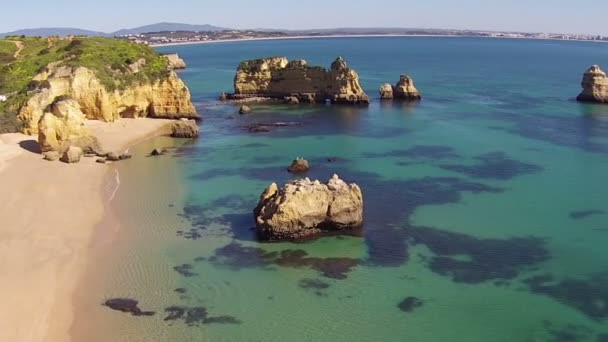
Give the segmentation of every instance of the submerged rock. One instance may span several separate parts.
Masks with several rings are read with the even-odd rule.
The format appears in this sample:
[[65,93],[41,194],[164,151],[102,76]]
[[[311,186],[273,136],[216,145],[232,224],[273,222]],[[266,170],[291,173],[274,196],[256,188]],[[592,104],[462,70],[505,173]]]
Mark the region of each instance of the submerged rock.
[[302,158],[296,158],[288,168],[288,171],[292,173],[304,173],[308,171],[310,167],[308,161]]
[[361,190],[357,184],[347,184],[335,174],[327,184],[307,179],[289,182],[281,189],[274,183],[269,186],[261,196],[258,205],[254,211],[258,235],[263,240],[295,240],[313,237],[324,232],[339,231],[345,231],[363,227],[363,198]]
[[105,301],[103,305],[113,310],[131,314],[133,316],[151,316],[155,315],[155,311],[142,311],[138,306],[138,302],[137,300],[122,298],[116,298]]
[[78,147],[70,146],[63,154],[60,160],[65,163],[76,163],[80,162],[81,159],[84,154],[82,148]]
[[581,102],[585,102],[608,103],[608,77],[604,71],[597,65],[593,65],[584,74],[581,84],[583,91],[577,96],[577,101]]
[[345,61],[340,57],[333,62],[329,70],[322,67],[308,65],[306,61],[300,60],[289,61],[286,57],[269,58],[245,61],[239,65],[234,81],[234,94],[230,94],[225,97],[230,100],[256,99],[263,98],[273,101],[279,100],[289,103],[324,103],[328,101],[338,104],[369,104],[369,98],[365,93],[359,83],[359,76],[354,70],[350,69]]
[[414,85],[413,79],[409,76],[405,75],[401,75],[400,79],[396,85],[392,86],[388,83],[381,86],[380,90],[379,90],[381,98],[386,100],[391,99],[410,101],[417,101],[422,99],[420,93]]
[[175,138],[196,138],[199,136],[200,132],[199,128],[195,120],[182,119],[173,123],[171,127],[172,131],[171,136]]

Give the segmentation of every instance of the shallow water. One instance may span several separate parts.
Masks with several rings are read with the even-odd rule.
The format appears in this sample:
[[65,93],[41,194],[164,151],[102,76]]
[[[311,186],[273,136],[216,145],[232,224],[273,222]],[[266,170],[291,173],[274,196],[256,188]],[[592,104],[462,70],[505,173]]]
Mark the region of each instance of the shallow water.
[[[135,148],[135,159],[116,165],[122,183],[111,207],[121,226],[107,222],[94,248],[95,257],[78,298],[80,303],[74,329],[75,341],[118,341],[354,341],[605,341],[608,337],[608,255],[604,252],[608,237],[608,106],[576,104],[581,75],[589,65],[608,61],[608,45],[572,42],[453,38],[346,38],[235,43],[162,48],[180,53],[189,65],[183,75],[203,116],[202,137],[194,143],[158,137]],[[313,165],[308,177],[326,180],[334,173],[362,187],[366,203],[364,236],[330,237],[302,244],[260,244],[254,239],[252,210],[260,194],[270,182],[285,182],[291,177],[284,169],[294,157],[305,157]],[[236,107],[215,102],[218,92],[230,90],[236,64],[243,59],[275,55],[307,59],[310,63],[327,65],[340,54],[360,73],[362,85],[375,100],[369,108],[317,106],[253,106],[255,115],[239,117]],[[425,99],[418,105],[381,104],[376,95],[380,83],[397,81],[400,73],[412,74]],[[141,309],[156,311],[152,317],[136,317],[101,306],[107,298],[136,298]],[[267,134],[251,134],[242,129],[248,123],[297,121],[301,126],[278,128]],[[175,147],[168,156],[145,158],[154,147]]]

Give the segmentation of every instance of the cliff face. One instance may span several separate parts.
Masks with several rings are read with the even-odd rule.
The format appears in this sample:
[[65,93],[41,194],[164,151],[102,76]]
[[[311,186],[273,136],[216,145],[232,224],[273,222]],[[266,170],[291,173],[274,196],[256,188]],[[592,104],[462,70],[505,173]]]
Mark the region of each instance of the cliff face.
[[24,124],[24,134],[37,134],[39,121],[50,105],[59,97],[73,99],[87,118],[110,122],[115,121],[121,117],[133,118],[138,117],[171,118],[199,118],[191,101],[189,90],[173,71],[168,72],[167,76],[151,82],[143,82],[130,86],[123,90],[108,90],[90,69],[83,67],[57,66],[52,63],[42,72],[34,77],[34,83],[36,87],[27,101],[19,111],[18,117]]
[[608,103],[608,77],[604,71],[603,72],[599,66],[594,65],[585,72],[581,85],[583,90],[577,98],[578,101],[583,102],[587,102]]
[[180,69],[184,69],[186,68],[186,64],[184,60],[177,54],[167,54],[162,56],[167,59],[169,64],[168,63],[169,68],[173,70]]
[[349,68],[345,61],[341,58],[336,59],[329,70],[321,67],[309,66],[305,60],[290,61],[284,57],[276,57],[242,62],[239,66],[234,81],[234,94],[227,96],[232,99],[244,99],[258,97],[277,99],[284,99],[288,97],[296,97],[300,102],[313,103],[323,103],[328,100],[334,103],[361,104],[369,104],[369,99],[359,84],[359,76],[355,71]]

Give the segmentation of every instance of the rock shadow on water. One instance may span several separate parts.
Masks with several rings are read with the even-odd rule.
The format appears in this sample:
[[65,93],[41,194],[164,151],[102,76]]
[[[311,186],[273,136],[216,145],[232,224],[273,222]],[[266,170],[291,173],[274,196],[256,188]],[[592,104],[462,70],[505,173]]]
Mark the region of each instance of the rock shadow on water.
[[114,299],[109,299],[104,302],[103,305],[113,310],[122,312],[130,314],[137,317],[140,316],[151,316],[155,315],[155,311],[143,311],[138,307],[139,302],[137,300],[125,298],[112,298]]
[[542,171],[542,167],[532,164],[526,163],[512,159],[502,152],[493,152],[475,157],[478,162],[476,165],[464,165],[448,164],[440,165],[440,168],[447,170],[464,174],[472,178],[504,180],[509,180],[516,177]]
[[569,213],[569,217],[574,220],[580,220],[585,219],[589,217],[598,215],[602,215],[606,214],[606,212],[602,210],[591,209],[591,210],[574,211]]
[[165,311],[167,315],[164,319],[164,321],[169,322],[181,321],[188,326],[195,327],[208,324],[239,324],[243,322],[232,316],[209,316],[208,311],[205,307],[200,306],[196,307],[179,306],[175,305],[166,308]]
[[561,303],[574,308],[586,315],[592,319],[600,321],[605,320],[608,316],[608,273],[602,273],[593,275],[587,279],[567,278],[558,280],[553,276],[549,274],[536,276],[526,280],[525,282],[533,293],[542,294],[548,296]]
[[321,258],[308,256],[308,253],[302,250],[283,250],[279,252],[268,252],[260,248],[243,246],[237,242],[233,242],[227,246],[217,249],[214,255],[207,260],[213,264],[220,267],[227,267],[233,270],[239,270],[251,268],[257,268],[274,270],[274,266],[293,268],[305,268],[312,269],[320,273],[324,277],[334,279],[346,279],[349,273],[360,263],[359,259],[343,257],[339,257]]
[[516,278],[523,271],[529,270],[532,266],[548,260],[550,256],[544,245],[544,240],[534,237],[517,237],[503,240],[499,239],[484,239],[460,233],[439,230],[434,228],[420,227],[409,227],[408,234],[413,244],[422,244],[428,247],[435,255],[431,257],[428,264],[432,271],[443,276],[448,276],[455,282],[473,284],[496,280],[507,280]]

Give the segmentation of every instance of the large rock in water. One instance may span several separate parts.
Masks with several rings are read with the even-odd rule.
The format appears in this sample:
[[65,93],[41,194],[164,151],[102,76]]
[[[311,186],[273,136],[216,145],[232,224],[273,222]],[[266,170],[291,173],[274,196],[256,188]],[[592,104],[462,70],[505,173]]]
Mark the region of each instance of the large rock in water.
[[171,125],[172,132],[171,136],[175,138],[196,138],[199,136],[200,132],[199,128],[195,120],[182,119],[175,122]]
[[265,98],[283,101],[287,98],[296,98],[299,102],[308,103],[324,103],[329,100],[333,103],[356,104],[369,104],[369,98],[360,86],[358,73],[348,67],[347,63],[340,57],[333,62],[329,70],[322,67],[308,65],[306,61],[300,60],[289,61],[286,57],[269,58],[245,61],[239,65],[234,81],[234,94],[227,95],[228,99],[239,100],[253,98]]
[[18,117],[25,125],[24,134],[37,134],[39,121],[48,108],[58,97],[71,98],[79,104],[81,110],[87,119],[99,120],[112,123],[122,117],[129,118],[145,117],[174,119],[179,118],[199,118],[195,108],[191,101],[190,91],[174,71],[167,71],[166,75],[152,82],[145,82],[122,89],[108,89],[96,75],[93,70],[83,67],[59,66],[55,63],[51,63],[33,79],[32,84],[35,88],[27,101],[19,110]]
[[608,103],[608,77],[604,71],[597,65],[594,65],[585,72],[581,85],[583,90],[577,98],[578,101],[585,102]]
[[90,133],[84,126],[85,117],[76,101],[71,99],[60,99],[49,106],[48,110],[41,118],[38,124],[38,140],[40,147],[42,153],[52,152],[56,152],[61,155],[71,146],[78,147],[88,152],[96,153],[101,150],[98,140],[90,134]]
[[293,181],[287,184],[281,189],[274,183],[269,186],[261,196],[259,203],[254,212],[258,235],[263,240],[296,240],[310,238],[329,231],[344,231],[362,227],[363,223],[363,198],[361,190],[357,184],[347,184],[336,175],[326,184],[308,179]]
[[416,101],[421,100],[421,95],[417,88],[414,85],[413,79],[409,76],[405,75],[401,75],[399,80],[395,86],[391,86],[390,84],[386,84],[382,85],[379,91],[382,99],[392,99],[408,101]]

